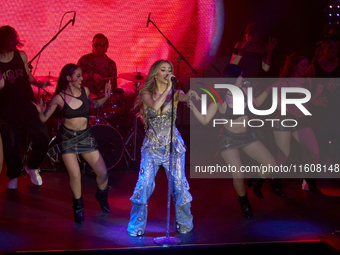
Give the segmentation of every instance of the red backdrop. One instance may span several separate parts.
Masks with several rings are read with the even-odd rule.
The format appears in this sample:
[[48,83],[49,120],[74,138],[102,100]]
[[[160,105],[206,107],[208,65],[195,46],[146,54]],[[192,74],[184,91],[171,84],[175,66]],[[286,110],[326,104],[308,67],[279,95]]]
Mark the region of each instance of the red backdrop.
[[[49,42],[62,26],[74,17],[72,13],[66,14],[61,25],[61,19],[66,11],[76,11],[76,18],[74,26],[69,25],[42,53],[37,65],[37,58],[33,63],[35,76],[44,76],[49,74],[57,77],[62,67],[68,63],[76,63],[81,56],[91,52],[92,37],[97,33],[103,33],[108,37],[110,44],[107,55],[117,63],[118,73],[134,72],[138,71],[147,73],[152,63],[159,59],[170,59],[175,66],[178,56],[152,24],[146,29],[148,14],[151,13],[151,19],[197,71],[202,72],[202,67],[207,66],[214,58],[218,50],[223,31],[224,17],[223,0],[173,0],[161,1],[141,0],[137,1],[123,0],[75,0],[71,1],[29,0],[15,0],[2,3],[2,13],[0,17],[0,25],[9,25],[15,28],[26,45],[22,48],[27,54],[30,61],[48,41]],[[189,77],[196,77],[183,61],[180,61],[179,75],[182,81],[187,81]],[[119,78],[118,85],[129,82]]]

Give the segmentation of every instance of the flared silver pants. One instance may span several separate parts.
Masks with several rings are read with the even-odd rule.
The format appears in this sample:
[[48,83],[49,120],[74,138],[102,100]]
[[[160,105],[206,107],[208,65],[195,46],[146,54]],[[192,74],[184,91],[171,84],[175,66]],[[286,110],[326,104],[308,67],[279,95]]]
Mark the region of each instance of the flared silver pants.
[[[169,150],[168,146],[163,149],[142,148],[141,153],[141,162],[138,180],[131,198],[132,204],[132,208],[130,216],[130,221],[128,225],[128,231],[131,236],[138,236],[144,234],[147,220],[147,204],[149,199],[155,188],[155,177],[161,164],[165,169],[168,178],[169,174]],[[180,233],[187,233],[191,231],[193,227],[193,217],[190,211],[192,197],[189,191],[189,185],[185,176],[185,153],[180,153],[175,150],[173,157],[172,179],[171,188],[171,193],[174,199],[176,227]]]

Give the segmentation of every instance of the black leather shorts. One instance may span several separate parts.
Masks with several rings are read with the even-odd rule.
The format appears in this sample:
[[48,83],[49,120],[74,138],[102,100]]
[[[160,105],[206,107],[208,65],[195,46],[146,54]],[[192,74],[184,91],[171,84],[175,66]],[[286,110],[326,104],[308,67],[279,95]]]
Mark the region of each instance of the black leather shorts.
[[263,137],[259,130],[254,128],[248,127],[247,131],[243,133],[238,133],[240,134],[230,132],[230,131],[223,127],[218,137],[220,145],[220,152],[227,150],[234,149],[242,148],[256,141],[261,139]]
[[89,125],[86,130],[76,131],[67,128],[63,125],[60,125],[59,131],[57,137],[57,142],[59,146],[60,153],[63,155],[64,154],[80,154],[87,153],[98,150],[98,144],[94,137],[92,136],[91,132],[91,128]]

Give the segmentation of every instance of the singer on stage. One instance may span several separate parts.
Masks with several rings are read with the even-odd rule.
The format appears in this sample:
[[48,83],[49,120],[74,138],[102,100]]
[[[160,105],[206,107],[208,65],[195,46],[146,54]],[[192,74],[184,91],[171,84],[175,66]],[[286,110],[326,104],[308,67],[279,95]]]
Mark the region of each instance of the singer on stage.
[[197,92],[189,90],[186,95],[180,90],[176,90],[174,96],[174,109],[175,109],[173,122],[171,123],[172,109],[171,99],[173,83],[176,79],[173,75],[173,66],[171,62],[163,60],[159,60],[152,65],[146,79],[145,83],[140,92],[136,100],[135,107],[140,107],[139,117],[141,117],[147,129],[141,150],[141,159],[140,170],[138,180],[131,198],[132,203],[132,207],[128,229],[128,233],[132,236],[139,236],[144,234],[147,220],[147,203],[155,187],[155,182],[154,180],[160,165],[164,167],[168,177],[169,171],[169,163],[171,131],[171,125],[173,125],[173,150],[172,187],[172,195],[174,199],[175,209],[176,228],[179,233],[189,233],[193,227],[193,217],[190,211],[192,197],[189,191],[189,185],[185,175],[185,153],[186,149],[182,138],[175,125],[177,105],[179,101],[186,102],[193,96],[198,97]]

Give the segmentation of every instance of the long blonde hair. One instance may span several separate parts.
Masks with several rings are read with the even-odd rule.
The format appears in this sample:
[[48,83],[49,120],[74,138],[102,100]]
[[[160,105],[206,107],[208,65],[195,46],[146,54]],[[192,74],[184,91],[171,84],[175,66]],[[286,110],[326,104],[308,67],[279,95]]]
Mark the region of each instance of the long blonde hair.
[[146,118],[143,105],[143,95],[147,93],[153,94],[156,93],[157,88],[157,84],[155,78],[160,68],[160,67],[163,63],[167,63],[171,66],[171,70],[173,71],[173,67],[172,63],[166,60],[158,60],[151,66],[148,74],[145,80],[145,82],[140,91],[135,101],[134,107],[139,107],[139,112],[136,117],[140,117],[143,121],[146,126],[147,122],[146,124]]

